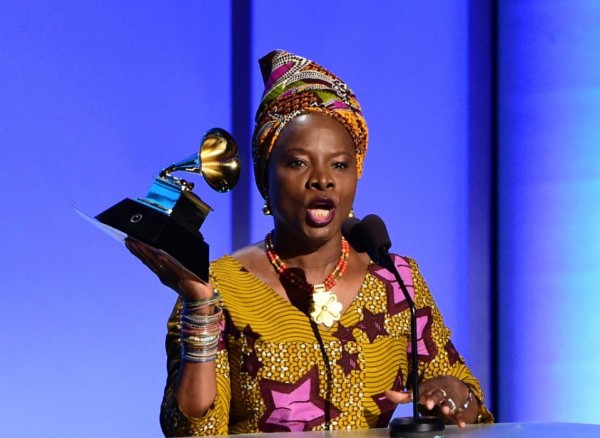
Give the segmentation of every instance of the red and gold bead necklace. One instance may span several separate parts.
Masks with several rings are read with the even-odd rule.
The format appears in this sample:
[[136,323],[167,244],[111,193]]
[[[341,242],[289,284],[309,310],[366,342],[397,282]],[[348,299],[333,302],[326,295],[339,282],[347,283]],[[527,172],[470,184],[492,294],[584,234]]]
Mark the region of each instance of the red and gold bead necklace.
[[288,281],[302,290],[312,294],[311,318],[318,324],[323,324],[330,328],[334,323],[340,319],[341,315],[342,304],[338,301],[337,297],[331,290],[344,273],[347,267],[347,262],[349,254],[349,244],[342,236],[341,247],[341,255],[332,273],[329,274],[321,284],[314,284],[309,283],[302,277],[289,268],[280,258],[275,252],[272,240],[272,231],[265,238],[265,246],[267,257],[277,273]]

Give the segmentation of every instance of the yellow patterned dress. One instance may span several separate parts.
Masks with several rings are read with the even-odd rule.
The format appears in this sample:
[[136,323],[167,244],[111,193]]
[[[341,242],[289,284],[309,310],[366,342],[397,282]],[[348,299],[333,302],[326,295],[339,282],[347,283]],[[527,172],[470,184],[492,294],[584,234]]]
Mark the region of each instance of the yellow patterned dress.
[[[221,295],[224,312],[222,337],[217,358],[217,396],[211,409],[201,418],[189,418],[180,409],[174,397],[173,385],[176,379],[180,360],[180,326],[181,300],[177,302],[168,323],[167,347],[168,359],[168,377],[161,412],[161,425],[166,436],[177,436],[233,434],[241,433],[386,427],[396,407],[383,396],[386,389],[403,390],[406,386],[410,370],[410,312],[400,289],[390,273],[371,263],[358,295],[338,322],[330,329],[312,324],[307,316],[272,290],[230,256],[224,256],[211,265],[211,279]],[[471,387],[475,396],[482,402],[483,398],[480,386],[450,341],[450,331],[445,325],[415,261],[404,257],[394,256],[395,262],[417,307],[417,322],[419,370],[422,380],[442,375],[456,376]],[[481,403],[478,420],[482,422],[493,422],[493,417]]]

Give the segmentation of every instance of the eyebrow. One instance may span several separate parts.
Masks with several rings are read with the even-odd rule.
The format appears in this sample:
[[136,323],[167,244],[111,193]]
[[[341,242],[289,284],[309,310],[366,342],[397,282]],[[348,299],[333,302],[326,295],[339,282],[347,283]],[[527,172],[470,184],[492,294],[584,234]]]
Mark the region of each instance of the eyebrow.
[[[313,151],[301,146],[292,146],[286,150],[281,153],[282,156],[290,154],[299,153],[309,154]],[[351,152],[343,150],[339,150],[337,151],[333,151],[329,156],[355,156],[354,150]]]

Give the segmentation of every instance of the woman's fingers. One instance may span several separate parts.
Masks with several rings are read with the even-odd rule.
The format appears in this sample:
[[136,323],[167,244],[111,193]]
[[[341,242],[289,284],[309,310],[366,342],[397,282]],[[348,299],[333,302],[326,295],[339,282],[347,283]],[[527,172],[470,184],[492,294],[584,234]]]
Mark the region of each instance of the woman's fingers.
[[[423,382],[419,387],[419,404],[434,415],[441,416],[447,423],[456,424],[460,427],[465,427],[468,421],[466,417],[465,409],[470,403],[472,399],[468,397],[467,402],[459,404],[464,391],[470,394],[465,384],[453,377],[449,376],[442,376]],[[386,390],[385,395],[388,400],[398,404],[405,404],[412,401],[412,391],[405,392],[390,390]]]
[[130,237],[125,239],[125,245],[132,254],[138,258],[151,270],[157,275],[162,283],[187,299],[194,300],[210,296],[213,294],[213,287],[201,281],[187,270],[180,265],[167,254],[151,246]]
[[390,390],[386,390],[385,393],[386,398],[391,401],[398,404],[404,404],[408,403],[412,401],[412,392],[410,391],[406,392],[402,392]]
[[467,421],[463,407],[470,391],[463,382],[456,378],[451,376],[441,376],[425,382],[420,387],[420,398],[419,402],[428,410],[436,412],[442,415],[446,422],[456,424],[463,428],[466,425]]
[[152,247],[132,238],[129,237],[124,240],[125,245],[130,252],[139,259],[155,273],[162,268],[162,262],[160,258],[160,253]]
[[436,406],[442,407],[443,402],[448,396],[447,392],[441,387],[437,387],[420,395],[420,404],[424,405],[428,410],[432,410]]

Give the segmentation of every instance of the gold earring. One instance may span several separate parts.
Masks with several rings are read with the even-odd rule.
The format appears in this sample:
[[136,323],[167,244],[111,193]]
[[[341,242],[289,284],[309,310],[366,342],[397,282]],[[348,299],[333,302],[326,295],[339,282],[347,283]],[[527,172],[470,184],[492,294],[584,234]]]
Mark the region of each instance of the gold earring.
[[265,201],[265,205],[264,205],[262,210],[264,215],[268,216],[272,214],[270,207],[268,197]]

